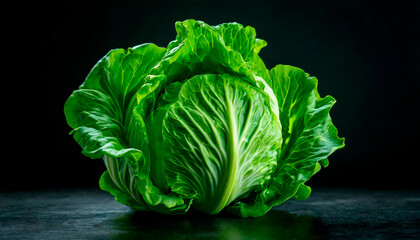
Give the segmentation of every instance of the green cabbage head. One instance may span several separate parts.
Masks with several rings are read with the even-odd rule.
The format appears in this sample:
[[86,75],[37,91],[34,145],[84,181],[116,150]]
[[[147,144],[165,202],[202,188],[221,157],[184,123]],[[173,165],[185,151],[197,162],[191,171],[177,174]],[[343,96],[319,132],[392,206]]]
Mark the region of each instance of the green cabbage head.
[[304,183],[328,163],[327,157],[336,150],[344,146],[344,139],[340,139],[328,113],[335,102],[332,96],[321,98],[317,91],[317,79],[298,68],[281,64],[269,70],[258,55],[261,49],[267,45],[266,41],[256,38],[255,28],[234,23],[211,26],[201,21],[188,20],[175,23],[177,38],[164,48],[148,43],[125,49],[114,49],[99,60],[78,90],[74,91],[65,103],[64,112],[74,138],[82,148],[82,154],[93,159],[103,158],[107,169],[100,178],[100,187],[114,196],[117,201],[140,211],[155,211],[166,214],[185,214],[189,209],[213,215],[224,209],[241,217],[257,217],[290,198],[306,199],[312,190]]

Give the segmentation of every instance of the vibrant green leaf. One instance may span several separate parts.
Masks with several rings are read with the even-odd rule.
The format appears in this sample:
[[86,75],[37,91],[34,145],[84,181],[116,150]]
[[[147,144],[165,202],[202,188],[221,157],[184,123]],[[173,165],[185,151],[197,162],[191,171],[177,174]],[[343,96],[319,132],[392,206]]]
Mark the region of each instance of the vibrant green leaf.
[[295,67],[282,65],[278,65],[269,72],[272,80],[272,88],[277,98],[279,105],[279,112],[282,129],[283,143],[281,152],[278,158],[278,163],[274,175],[273,180],[257,197],[253,202],[247,203],[239,202],[231,208],[231,211],[245,217],[250,216],[260,216],[266,213],[271,207],[279,204],[292,197],[298,192],[297,199],[307,198],[310,192],[304,184],[315,173],[320,170],[320,163],[324,166],[328,166],[327,157],[338,149],[344,147],[344,139],[337,137],[337,130],[332,123],[329,112],[335,101],[331,96],[321,98],[317,90],[317,78],[311,77],[301,69]]
[[195,76],[184,84],[180,92],[178,101],[171,105],[163,121],[163,138],[167,153],[165,157],[165,170],[172,191],[196,199],[193,206],[202,211],[211,214],[216,214],[231,202],[255,190],[261,189],[267,181],[276,164],[276,158],[280,145],[280,127],[269,105],[269,96],[263,91],[248,84],[245,80],[225,74],[221,75],[208,74]]

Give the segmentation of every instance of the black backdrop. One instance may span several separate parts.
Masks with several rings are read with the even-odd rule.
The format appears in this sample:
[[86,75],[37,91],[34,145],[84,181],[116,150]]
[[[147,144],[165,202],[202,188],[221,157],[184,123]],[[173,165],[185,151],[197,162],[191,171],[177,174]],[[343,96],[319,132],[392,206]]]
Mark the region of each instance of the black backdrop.
[[419,4],[415,2],[382,1],[379,5],[372,1],[227,1],[112,1],[87,1],[61,1],[57,3],[28,5],[17,28],[13,28],[13,35],[17,37],[16,48],[3,47],[14,52],[9,60],[13,66],[10,71],[19,91],[8,90],[19,103],[6,118],[12,121],[11,127],[4,124],[3,129],[12,131],[5,140],[10,144],[4,148],[12,155],[4,156],[1,178],[3,190],[82,187],[96,187],[100,176],[105,168],[101,160],[91,160],[81,155],[81,149],[69,134],[70,129],[66,123],[63,112],[63,105],[67,98],[82,82],[95,63],[111,49],[128,47],[147,42],[151,42],[164,47],[175,38],[174,22],[191,18],[202,20],[212,25],[233,21],[255,27],[258,37],[266,40],[268,45],[260,54],[269,69],[279,63],[297,66],[319,79],[320,96],[333,95],[338,101],[330,113],[341,137],[346,137],[346,147],[330,156],[330,166],[314,176],[307,184],[311,186],[358,187],[389,189],[394,188],[418,188],[417,175],[419,171],[414,164],[418,162],[419,126],[419,76]]

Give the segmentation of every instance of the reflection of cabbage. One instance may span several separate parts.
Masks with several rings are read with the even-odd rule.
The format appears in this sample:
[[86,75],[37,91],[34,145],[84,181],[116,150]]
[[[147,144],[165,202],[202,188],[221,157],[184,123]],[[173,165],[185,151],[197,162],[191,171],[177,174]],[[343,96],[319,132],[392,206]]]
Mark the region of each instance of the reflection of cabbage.
[[120,49],[112,50],[96,64],[78,91],[74,91],[65,104],[65,112],[68,124],[73,128],[74,137],[83,149],[82,153],[91,158],[103,158],[107,168],[100,180],[101,188],[115,196],[117,201],[139,210],[151,210],[171,214],[183,214],[191,207],[208,214],[216,214],[226,207],[230,211],[243,217],[264,215],[272,206],[280,204],[293,196],[301,200],[309,196],[310,188],[303,184],[323,166],[328,166],[327,156],[344,145],[344,140],[337,137],[337,131],[330,119],[329,112],[335,101],[330,95],[321,99],[316,89],[318,80],[295,67],[280,65],[268,71],[258,54],[267,42],[256,38],[255,29],[235,23],[224,24],[213,27],[199,21],[188,20],[176,23],[177,38],[169,44],[167,49],[150,44],[143,44],[126,50]]

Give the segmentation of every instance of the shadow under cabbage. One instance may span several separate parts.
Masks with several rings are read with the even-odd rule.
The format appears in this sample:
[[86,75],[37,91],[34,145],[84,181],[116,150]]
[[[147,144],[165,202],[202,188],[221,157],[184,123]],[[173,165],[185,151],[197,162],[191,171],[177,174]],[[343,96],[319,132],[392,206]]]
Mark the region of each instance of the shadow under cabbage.
[[258,218],[239,218],[226,214],[221,214],[214,216],[208,216],[196,214],[192,214],[180,216],[173,216],[163,215],[152,212],[133,212],[119,217],[113,220],[111,226],[119,233],[111,237],[114,239],[216,239],[312,239],[325,238],[328,234],[320,219],[305,215],[297,215],[273,209],[263,216]]

